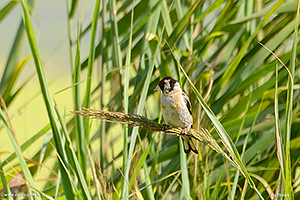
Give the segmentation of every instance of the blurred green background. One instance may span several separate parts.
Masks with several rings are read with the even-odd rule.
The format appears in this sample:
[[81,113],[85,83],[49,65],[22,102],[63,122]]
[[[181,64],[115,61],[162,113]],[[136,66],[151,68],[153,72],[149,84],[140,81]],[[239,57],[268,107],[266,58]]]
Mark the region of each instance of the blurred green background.
[[[69,52],[68,33],[66,27],[68,23],[67,18],[65,1],[35,1],[33,24],[36,32],[38,45],[41,52],[46,76],[50,86],[51,93],[62,111],[67,113],[75,108],[70,103],[72,100],[72,90],[67,90],[60,94],[54,95],[72,84]],[[13,125],[19,141],[21,144],[33,136],[44,127],[49,124],[47,113],[40,90],[38,79],[36,75],[33,59],[31,58],[19,75],[16,84],[16,88],[20,87],[31,76],[35,74],[28,82],[22,90],[17,99],[10,105],[9,112]],[[3,74],[7,60],[19,26],[19,24],[22,20],[22,14],[17,4],[12,10],[1,19],[0,32],[1,43],[0,56],[1,75]],[[85,1],[81,3],[81,9],[85,19],[83,24],[88,25],[92,17],[94,3],[90,1]],[[8,157],[14,150],[4,129],[2,129],[2,140],[0,141],[1,151],[6,152],[4,158]],[[31,157],[36,153],[36,151],[42,148],[44,137],[36,140],[28,150],[24,151],[24,156]],[[19,61],[30,55],[31,51],[28,45],[26,36],[24,35],[23,47],[20,56]],[[89,39],[87,36],[82,43],[82,56],[88,56],[88,43]],[[41,169],[40,175],[36,179],[45,179],[49,174],[49,170]],[[10,1],[0,1],[0,8],[4,8]],[[52,159],[44,164],[52,166],[57,160]],[[46,181],[38,181],[37,183],[40,187],[44,185]],[[51,157],[56,158],[53,153]]]
[[[1,126],[0,156],[1,166],[0,170],[2,195],[15,192],[40,194],[45,199],[274,199],[299,199],[299,146],[300,135],[299,122],[299,5],[299,1],[261,1],[247,0],[243,1],[149,0],[110,0],[82,1],[78,0],[54,1],[28,0],[13,1],[1,0],[0,5],[0,63],[1,75],[0,90],[8,110],[0,112]],[[184,154],[181,142],[177,137],[112,123],[104,122],[70,113],[83,107],[140,114],[160,123],[165,123],[160,115],[159,92],[152,92],[160,79],[169,75],[178,80],[191,100],[195,129],[206,128],[215,140],[198,142],[199,154]],[[13,184],[16,174],[22,171],[24,175],[14,191]],[[216,152],[208,144],[213,144],[222,149],[224,153]],[[22,192],[21,186],[28,189]]]

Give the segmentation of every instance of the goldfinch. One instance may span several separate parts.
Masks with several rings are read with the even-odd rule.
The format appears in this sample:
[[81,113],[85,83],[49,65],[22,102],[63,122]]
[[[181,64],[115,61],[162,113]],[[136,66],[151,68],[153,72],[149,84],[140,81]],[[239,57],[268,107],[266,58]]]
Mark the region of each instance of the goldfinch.
[[182,139],[185,153],[188,154],[191,150],[198,155],[198,152],[191,137],[186,135],[192,127],[192,118],[191,105],[190,101],[188,97],[182,90],[178,81],[169,76],[164,78],[163,78],[155,88],[154,90],[161,90],[162,94],[161,99],[161,111],[164,119],[167,124],[175,128],[182,127]]

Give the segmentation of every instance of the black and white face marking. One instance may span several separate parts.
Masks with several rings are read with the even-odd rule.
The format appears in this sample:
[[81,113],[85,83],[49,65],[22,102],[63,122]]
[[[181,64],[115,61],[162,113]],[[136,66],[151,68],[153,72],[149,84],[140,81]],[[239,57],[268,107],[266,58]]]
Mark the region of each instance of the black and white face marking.
[[167,93],[171,92],[174,88],[175,87],[180,87],[179,82],[171,77],[170,78],[169,76],[164,78],[159,82],[159,86],[161,90],[163,93]]

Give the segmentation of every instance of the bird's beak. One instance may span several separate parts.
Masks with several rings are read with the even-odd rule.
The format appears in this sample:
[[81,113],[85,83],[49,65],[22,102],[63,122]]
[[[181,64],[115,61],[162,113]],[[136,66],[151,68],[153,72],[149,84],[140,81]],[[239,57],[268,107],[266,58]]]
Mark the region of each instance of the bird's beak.
[[161,89],[160,88],[158,84],[154,89],[154,91]]

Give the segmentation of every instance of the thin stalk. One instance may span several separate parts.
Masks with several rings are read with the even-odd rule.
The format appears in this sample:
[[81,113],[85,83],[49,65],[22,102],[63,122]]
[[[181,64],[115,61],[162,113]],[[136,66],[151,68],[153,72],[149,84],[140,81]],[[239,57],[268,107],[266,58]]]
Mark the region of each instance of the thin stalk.
[[[105,103],[104,105],[106,93],[105,85],[106,81],[107,55],[107,48],[106,50],[107,39],[105,27],[106,17],[106,7],[107,3],[106,0],[103,0],[102,3],[102,22],[101,20],[102,26],[102,49],[101,47],[102,55],[101,53],[102,57],[101,62],[103,63],[101,64],[102,68],[101,87],[101,99],[100,106],[103,110]],[[105,164],[106,166],[105,151],[105,136],[106,122],[102,121],[101,120],[100,136],[101,134],[100,141],[100,158],[101,162],[100,164],[102,169],[104,169]]]

